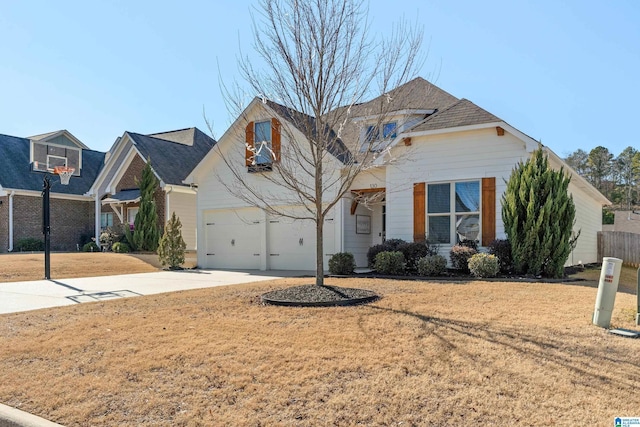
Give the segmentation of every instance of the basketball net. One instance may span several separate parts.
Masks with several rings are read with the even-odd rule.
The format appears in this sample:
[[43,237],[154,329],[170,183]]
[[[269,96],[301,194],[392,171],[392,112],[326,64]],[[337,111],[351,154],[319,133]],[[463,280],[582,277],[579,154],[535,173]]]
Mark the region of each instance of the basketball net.
[[60,180],[61,184],[66,185],[68,185],[70,180],[71,175],[75,172],[75,168],[63,166],[56,166],[54,169],[54,174],[56,174],[60,176]]

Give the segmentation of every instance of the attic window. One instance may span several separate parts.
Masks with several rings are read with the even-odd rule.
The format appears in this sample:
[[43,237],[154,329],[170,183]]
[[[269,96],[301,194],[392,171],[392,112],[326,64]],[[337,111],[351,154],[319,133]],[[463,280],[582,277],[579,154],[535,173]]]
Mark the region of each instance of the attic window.
[[246,128],[245,143],[246,150],[245,155],[245,162],[249,172],[262,172],[272,170],[273,163],[278,162],[280,158],[281,136],[281,127],[280,123],[277,119],[273,118],[269,120],[249,123]]

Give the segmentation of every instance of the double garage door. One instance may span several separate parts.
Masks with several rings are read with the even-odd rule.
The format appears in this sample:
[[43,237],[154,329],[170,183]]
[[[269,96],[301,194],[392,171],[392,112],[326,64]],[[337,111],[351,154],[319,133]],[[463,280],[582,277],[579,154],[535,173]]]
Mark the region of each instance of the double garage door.
[[[213,210],[205,213],[206,263],[208,268],[241,269],[302,270],[315,270],[315,223],[310,220],[295,220],[283,217],[268,217],[263,211],[253,208],[231,210]],[[324,251],[323,255],[325,267],[329,258],[334,252],[335,238],[333,218],[327,218],[324,227]]]

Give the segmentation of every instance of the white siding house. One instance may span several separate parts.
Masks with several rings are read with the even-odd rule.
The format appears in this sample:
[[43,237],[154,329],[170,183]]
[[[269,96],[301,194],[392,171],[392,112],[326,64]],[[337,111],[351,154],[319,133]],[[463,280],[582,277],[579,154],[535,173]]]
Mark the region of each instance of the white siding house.
[[[518,163],[527,160],[540,144],[502,120],[465,99],[457,99],[422,79],[416,79],[390,92],[387,98],[393,100],[392,126],[386,137],[390,138],[393,148],[380,159],[377,167],[369,169],[358,177],[324,224],[324,254],[325,268],[330,255],[337,252],[352,252],[359,267],[367,266],[367,248],[391,238],[437,241],[442,254],[447,255],[450,247],[463,238],[477,240],[482,248],[496,238],[505,238],[501,207],[501,199],[511,172]],[[269,121],[287,126],[287,119],[262,102],[254,101],[187,178],[185,182],[197,184],[198,265],[205,268],[278,269],[302,270],[315,268],[315,243],[314,226],[311,220],[297,221],[275,216],[250,205],[237,179],[250,180],[262,195],[268,195],[277,206],[299,211],[303,209],[292,196],[245,165],[245,136],[254,129],[244,125]],[[601,208],[610,202],[582,178],[564,164],[558,156],[545,147],[551,167],[562,168],[573,176],[570,188],[576,207],[575,233],[581,232],[577,246],[566,264],[597,262],[596,233],[601,230]],[[342,130],[341,136],[346,146],[357,152],[368,128],[366,112],[366,103],[353,108],[353,123]],[[284,135],[277,148],[285,151],[289,142]],[[336,159],[331,159],[333,172],[344,166]],[[304,138],[303,134],[292,129],[290,138]]]

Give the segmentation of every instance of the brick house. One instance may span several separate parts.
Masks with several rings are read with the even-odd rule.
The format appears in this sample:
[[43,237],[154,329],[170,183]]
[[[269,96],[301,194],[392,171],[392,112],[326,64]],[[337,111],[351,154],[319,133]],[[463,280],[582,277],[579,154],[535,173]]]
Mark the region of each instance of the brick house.
[[139,208],[140,198],[139,182],[146,163],[150,162],[153,171],[159,182],[159,187],[155,195],[155,199],[158,215],[159,227],[163,227],[174,211],[182,223],[182,234],[189,250],[196,250],[196,186],[183,184],[183,180],[217,142],[196,128],[190,128],[148,135],[126,132],[117,139],[107,154],[104,167],[87,193],[93,198],[96,215],[95,233],[98,237],[101,230],[109,226],[119,230],[124,225],[132,225]]
[[91,150],[65,129],[55,132],[24,138],[0,134],[0,253],[14,250],[17,243],[26,238],[43,240],[42,225],[42,194],[44,176],[56,166],[69,166],[75,169],[68,186],[62,185],[57,175],[52,177],[50,212],[51,216],[51,250],[76,250],[83,239],[93,234],[94,214],[93,199],[85,194],[91,187],[104,163],[105,154]]

